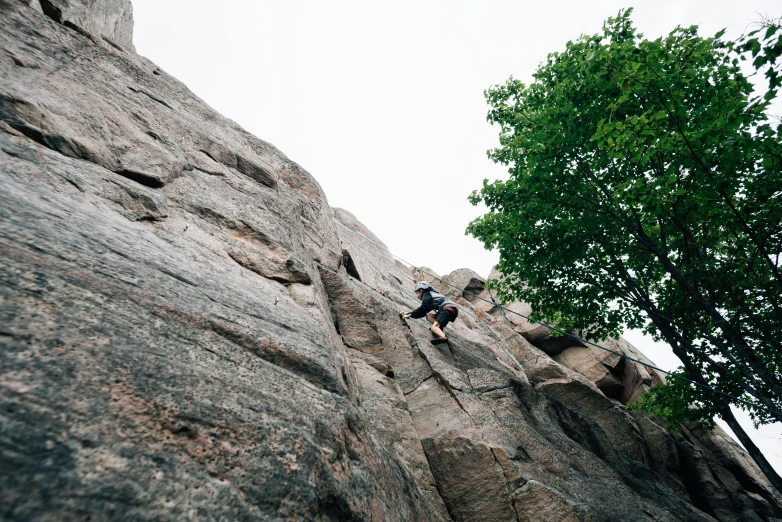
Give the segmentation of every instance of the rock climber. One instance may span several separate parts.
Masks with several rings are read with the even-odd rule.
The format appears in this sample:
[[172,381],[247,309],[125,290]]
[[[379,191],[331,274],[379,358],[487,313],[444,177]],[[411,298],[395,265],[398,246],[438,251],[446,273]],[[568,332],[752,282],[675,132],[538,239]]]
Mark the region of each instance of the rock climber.
[[448,342],[448,338],[443,332],[443,330],[449,322],[455,320],[458,315],[458,309],[457,304],[434,290],[427,281],[421,281],[415,286],[414,291],[418,299],[421,300],[421,306],[412,312],[404,311],[400,312],[400,316],[404,319],[426,317],[431,324],[430,329],[432,333],[436,338],[431,340],[431,344],[439,344]]

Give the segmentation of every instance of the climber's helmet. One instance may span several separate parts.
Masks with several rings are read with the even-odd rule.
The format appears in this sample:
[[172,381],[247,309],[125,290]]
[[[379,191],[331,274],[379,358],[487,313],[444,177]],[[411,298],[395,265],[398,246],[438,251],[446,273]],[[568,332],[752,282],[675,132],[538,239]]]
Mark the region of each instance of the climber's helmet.
[[415,286],[414,291],[416,294],[420,291],[424,291],[431,290],[432,288],[430,284],[426,281],[421,281]]

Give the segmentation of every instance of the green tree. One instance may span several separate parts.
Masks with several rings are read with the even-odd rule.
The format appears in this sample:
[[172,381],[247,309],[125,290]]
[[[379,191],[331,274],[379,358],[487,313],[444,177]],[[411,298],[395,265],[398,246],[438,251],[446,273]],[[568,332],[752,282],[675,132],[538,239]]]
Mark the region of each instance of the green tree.
[[[733,41],[698,36],[697,27],[677,28],[666,37],[648,41],[632,26],[629,9],[606,21],[602,33],[567,43],[565,51],[549,55],[528,86],[513,78],[485,92],[490,108],[488,120],[500,128],[500,147],[488,152],[491,160],[509,166],[509,179],[485,183],[469,200],[486,204],[489,212],[470,223],[468,232],[501,254],[498,267],[505,277],[494,285],[501,299],[529,301],[539,319],[558,317],[561,328],[586,330],[593,339],[617,334],[624,328],[640,328],[657,339],[666,341],[683,363],[681,375],[747,401],[731,401],[748,410],[757,424],[782,421],[782,218],[782,125],[767,114],[778,90],[782,32],[774,23]],[[726,396],[679,382],[666,389],[651,389],[640,405],[676,424],[685,420],[710,419],[716,413],[726,421],[769,479],[782,492],[782,481],[736,421]],[[751,70],[763,87],[759,93],[742,68]]]

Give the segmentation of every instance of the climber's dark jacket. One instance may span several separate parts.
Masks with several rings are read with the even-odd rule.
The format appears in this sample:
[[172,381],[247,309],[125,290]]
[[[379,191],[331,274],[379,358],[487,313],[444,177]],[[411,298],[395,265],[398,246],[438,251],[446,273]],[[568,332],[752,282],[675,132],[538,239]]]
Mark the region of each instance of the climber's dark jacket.
[[440,312],[447,307],[456,310],[458,309],[458,305],[453,301],[447,298],[441,294],[433,290],[428,290],[423,293],[421,306],[415,310],[411,312],[411,318],[420,318],[425,316],[429,312],[433,310]]

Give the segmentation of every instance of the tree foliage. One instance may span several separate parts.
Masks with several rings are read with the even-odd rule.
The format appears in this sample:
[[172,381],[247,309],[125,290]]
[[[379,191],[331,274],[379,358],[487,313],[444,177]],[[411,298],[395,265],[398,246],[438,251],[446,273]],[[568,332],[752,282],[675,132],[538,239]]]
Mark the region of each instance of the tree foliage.
[[[782,308],[782,123],[767,113],[778,92],[782,31],[772,23],[734,41],[724,39],[722,31],[710,39],[699,36],[696,27],[678,27],[665,37],[649,40],[635,30],[628,10],[605,22],[602,34],[585,36],[546,58],[529,86],[513,78],[485,92],[490,108],[488,120],[500,128],[500,147],[488,152],[491,160],[509,166],[509,178],[485,183],[469,197],[473,204],[484,203],[489,211],[469,224],[468,232],[501,254],[498,269],[506,276],[493,285],[502,300],[530,302],[538,319],[557,318],[561,328],[586,330],[593,339],[618,334],[625,328],[638,328],[669,343],[684,364],[680,374],[760,406],[747,408],[757,424],[782,420]],[[643,397],[641,405],[673,422],[712,417],[715,411],[725,411],[725,398],[672,380],[666,390],[655,390]]]
[[682,425],[689,423],[697,423],[708,429],[714,426],[714,418],[717,413],[713,403],[702,388],[695,387],[685,380],[680,379],[677,377],[687,377],[686,373],[680,370],[672,373],[676,376],[667,376],[665,385],[659,385],[651,388],[635,402],[629,405],[629,409],[647,412],[668,421],[670,430],[680,434]]

